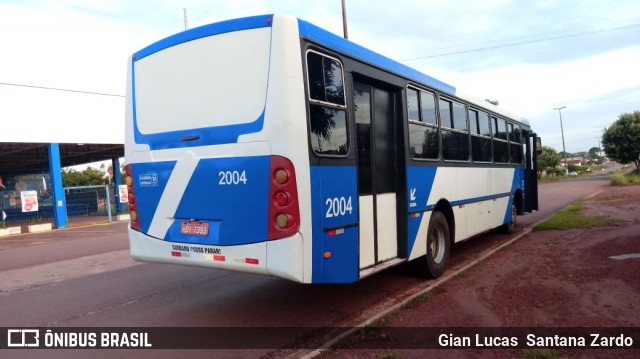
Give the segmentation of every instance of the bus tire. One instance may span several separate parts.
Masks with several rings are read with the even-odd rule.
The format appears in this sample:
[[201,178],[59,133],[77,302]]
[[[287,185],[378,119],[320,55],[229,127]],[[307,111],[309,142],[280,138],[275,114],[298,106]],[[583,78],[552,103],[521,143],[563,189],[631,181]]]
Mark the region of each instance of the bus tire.
[[500,228],[502,232],[506,234],[510,234],[514,233],[516,228],[517,222],[517,209],[516,204],[512,205],[511,219],[509,223],[507,223],[503,224]]
[[434,211],[430,219],[427,237],[426,239],[427,253],[426,255],[415,260],[414,267],[421,276],[435,278],[440,277],[445,271],[449,261],[451,241],[450,238],[450,230],[445,215],[438,211]]

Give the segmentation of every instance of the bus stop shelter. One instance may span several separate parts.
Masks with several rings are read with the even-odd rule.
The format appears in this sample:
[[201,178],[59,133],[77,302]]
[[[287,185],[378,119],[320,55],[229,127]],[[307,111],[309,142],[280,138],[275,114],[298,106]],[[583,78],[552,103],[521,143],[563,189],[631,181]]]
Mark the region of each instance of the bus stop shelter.
[[0,110],[0,184],[0,193],[10,191],[20,190],[27,186],[22,182],[18,188],[8,188],[9,177],[19,175],[25,177],[29,174],[40,174],[42,179],[49,178],[46,190],[47,200],[53,207],[54,227],[63,228],[67,227],[66,207],[61,170],[65,167],[107,160],[113,161],[113,176],[116,182],[120,181],[120,169],[119,158],[123,157],[125,101],[125,96],[111,94],[2,83],[0,87],[0,96],[3,100]]
[[[29,174],[43,174],[42,179],[43,185],[37,184],[40,191],[44,187],[52,197],[53,225],[57,228],[67,228],[67,206],[62,181],[62,168],[72,166],[108,160],[112,161],[113,175],[116,186],[121,184],[120,177],[120,159],[124,154],[123,144],[89,144],[67,143],[22,143],[0,142],[0,193],[13,192],[12,198],[24,188],[7,188],[8,183],[7,179],[13,176]],[[44,178],[44,174],[48,174],[50,184],[48,186]],[[21,181],[21,186],[30,186]],[[1,208],[6,208],[6,204],[2,203]],[[5,201],[4,194],[1,201]]]

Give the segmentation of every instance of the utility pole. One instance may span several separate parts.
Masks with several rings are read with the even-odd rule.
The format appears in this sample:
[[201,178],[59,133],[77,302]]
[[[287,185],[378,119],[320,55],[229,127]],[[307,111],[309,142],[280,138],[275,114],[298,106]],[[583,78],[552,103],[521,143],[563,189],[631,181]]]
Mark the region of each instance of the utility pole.
[[185,30],[189,29],[188,28],[187,15],[187,9],[185,8],[183,8],[183,12],[184,26]]
[[601,171],[604,171],[603,160],[601,154],[601,137],[597,137],[598,141],[598,159],[600,163]]
[[563,148],[564,157],[565,171],[566,175],[570,174],[569,173],[567,161],[565,143],[564,136],[562,119],[561,110],[565,108],[566,108],[566,106],[562,106],[562,107],[555,108],[552,110],[558,110],[559,114],[561,128],[561,132]]
[[343,37],[346,39],[348,39],[347,23],[346,10],[345,0],[341,0],[342,6],[342,11],[343,31]]

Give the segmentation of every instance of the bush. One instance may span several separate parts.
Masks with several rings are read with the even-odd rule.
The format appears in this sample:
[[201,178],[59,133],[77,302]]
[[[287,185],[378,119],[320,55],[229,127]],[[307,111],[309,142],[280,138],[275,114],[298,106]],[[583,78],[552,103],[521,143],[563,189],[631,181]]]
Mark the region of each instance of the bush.
[[590,166],[585,166],[579,165],[581,166],[576,166],[576,168],[577,172],[581,173],[590,172]]
[[621,175],[619,174],[612,177],[611,181],[611,185],[614,186],[618,186],[635,185],[640,184],[640,170],[636,170],[626,175]]
[[555,167],[555,168],[547,170],[547,173],[550,175],[557,176],[561,176],[565,174],[565,169],[560,167]]

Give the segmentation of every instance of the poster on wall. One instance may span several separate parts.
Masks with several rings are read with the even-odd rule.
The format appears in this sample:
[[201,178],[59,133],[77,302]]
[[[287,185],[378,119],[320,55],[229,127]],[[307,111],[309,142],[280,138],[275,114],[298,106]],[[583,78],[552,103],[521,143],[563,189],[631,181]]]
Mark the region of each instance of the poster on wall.
[[36,190],[32,190],[30,191],[24,191],[20,192],[21,198],[22,212],[38,212],[38,195]]
[[122,203],[127,203],[128,201],[128,190],[126,185],[120,185],[118,186],[119,192],[119,202]]

